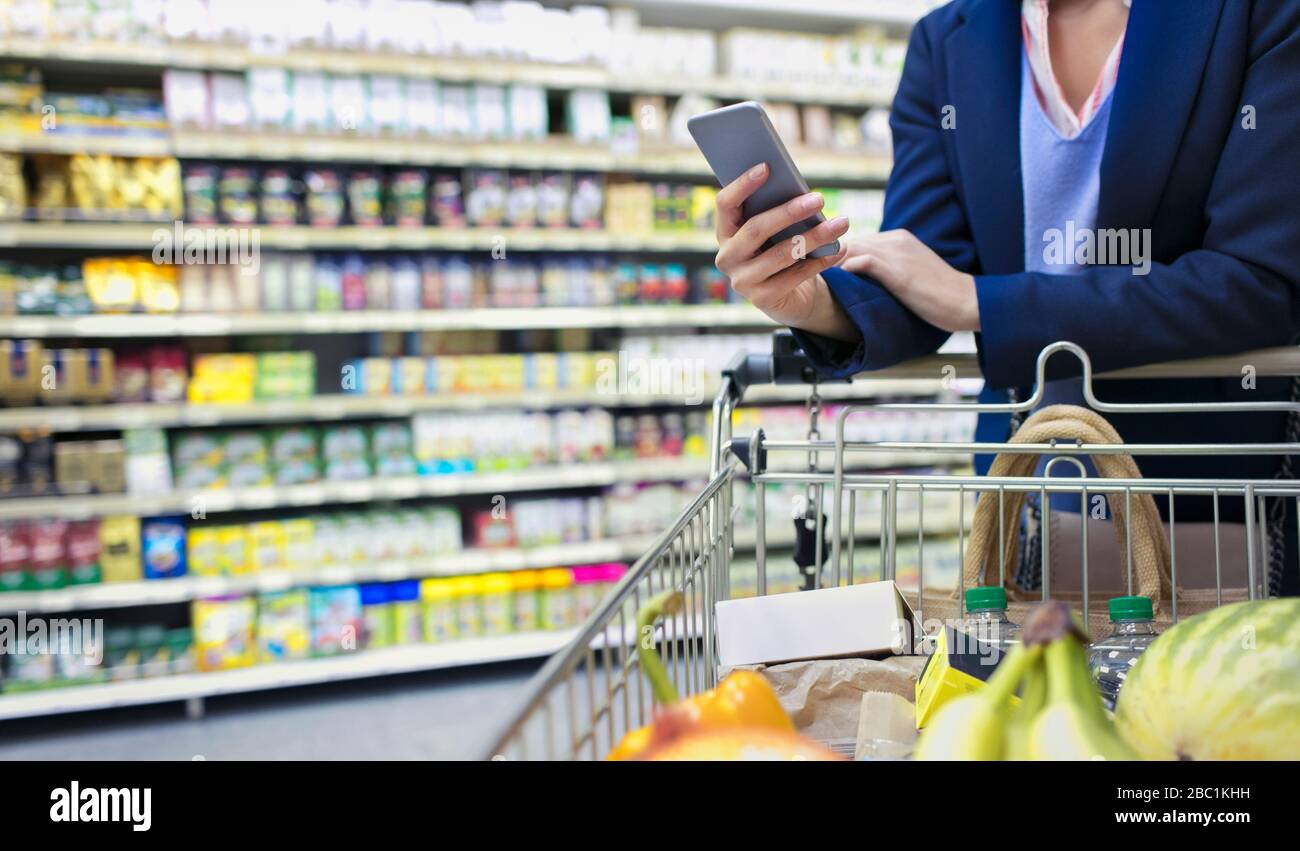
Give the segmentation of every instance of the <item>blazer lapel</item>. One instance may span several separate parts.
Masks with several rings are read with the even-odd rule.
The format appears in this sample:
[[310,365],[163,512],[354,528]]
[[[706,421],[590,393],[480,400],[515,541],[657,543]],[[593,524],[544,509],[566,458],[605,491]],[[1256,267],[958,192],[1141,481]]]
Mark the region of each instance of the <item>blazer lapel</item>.
[[1098,224],[1105,227],[1149,227],[1171,170],[1185,127],[1191,114],[1225,0],[1133,0],[1113,99],[1102,166]]
[[968,11],[966,21],[948,34],[945,45],[947,87],[957,120],[954,138],[960,179],[982,273],[1005,274],[1024,270],[1024,220],[1019,138],[1022,41],[1020,22],[1020,3],[1015,0],[981,0]]

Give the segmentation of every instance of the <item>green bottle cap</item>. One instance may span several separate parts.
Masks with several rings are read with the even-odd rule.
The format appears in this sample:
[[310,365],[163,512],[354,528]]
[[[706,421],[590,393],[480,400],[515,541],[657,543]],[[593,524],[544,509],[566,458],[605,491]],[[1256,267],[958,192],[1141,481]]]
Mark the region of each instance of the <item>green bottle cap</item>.
[[1132,620],[1153,620],[1153,608],[1152,601],[1146,596],[1123,596],[1110,599],[1108,607],[1111,621]]
[[1005,609],[1007,605],[1007,598],[1005,588],[996,586],[971,587],[965,591],[965,606],[968,611],[995,609]]

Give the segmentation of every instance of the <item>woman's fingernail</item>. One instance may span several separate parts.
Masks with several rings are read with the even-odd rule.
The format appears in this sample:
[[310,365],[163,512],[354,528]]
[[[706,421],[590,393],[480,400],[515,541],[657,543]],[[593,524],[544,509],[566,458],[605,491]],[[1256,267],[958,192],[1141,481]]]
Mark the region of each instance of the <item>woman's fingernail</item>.
[[823,205],[824,201],[823,196],[819,193],[814,192],[806,195],[801,199],[800,206],[802,210],[806,212],[818,209]]
[[749,169],[748,176],[751,179],[757,179],[763,176],[766,171],[767,167],[766,163],[761,163]]
[[846,231],[849,223],[847,217],[843,216],[838,216],[830,220],[828,224],[831,230],[836,231]]

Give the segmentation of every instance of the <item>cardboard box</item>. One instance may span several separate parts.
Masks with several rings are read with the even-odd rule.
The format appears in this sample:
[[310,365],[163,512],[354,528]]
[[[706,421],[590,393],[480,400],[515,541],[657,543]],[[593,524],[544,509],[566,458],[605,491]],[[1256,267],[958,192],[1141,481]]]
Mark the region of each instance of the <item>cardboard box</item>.
[[724,667],[813,659],[911,654],[918,625],[914,614],[892,580],[872,583],[719,602],[716,607],[719,664]]
[[[915,720],[917,729],[924,728],[940,707],[951,700],[982,688],[1003,656],[997,646],[980,640],[975,636],[950,626],[944,626],[937,636],[935,649],[928,659],[915,687]],[[1013,694],[1011,701],[1014,706],[1019,703],[1019,698]]]

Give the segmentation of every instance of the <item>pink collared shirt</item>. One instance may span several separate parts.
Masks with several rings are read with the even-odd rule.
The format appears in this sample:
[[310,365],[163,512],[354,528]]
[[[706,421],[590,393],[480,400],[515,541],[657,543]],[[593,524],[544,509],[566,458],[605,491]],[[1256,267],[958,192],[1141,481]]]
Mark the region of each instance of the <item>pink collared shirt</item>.
[[[1073,138],[1082,130],[1115,86],[1124,39],[1123,33],[1108,56],[1094,89],[1077,114],[1070,106],[1052,70],[1050,54],[1048,24],[1049,0],[1023,0],[1021,21],[1024,46],[1034,82],[1035,93],[1044,113],[1059,133],[1066,138]],[[1125,0],[1127,6],[1132,0]]]

